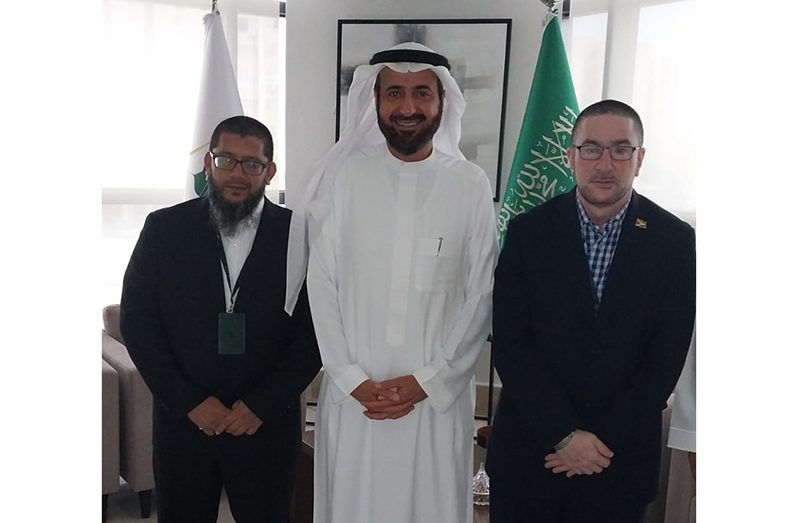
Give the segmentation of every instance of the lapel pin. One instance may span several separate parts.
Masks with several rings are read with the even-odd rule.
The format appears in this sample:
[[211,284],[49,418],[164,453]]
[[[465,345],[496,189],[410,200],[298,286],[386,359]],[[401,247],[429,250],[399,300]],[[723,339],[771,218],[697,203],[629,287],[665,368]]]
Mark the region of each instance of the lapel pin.
[[636,218],[634,226],[641,229],[646,229],[647,227],[647,223],[644,219]]

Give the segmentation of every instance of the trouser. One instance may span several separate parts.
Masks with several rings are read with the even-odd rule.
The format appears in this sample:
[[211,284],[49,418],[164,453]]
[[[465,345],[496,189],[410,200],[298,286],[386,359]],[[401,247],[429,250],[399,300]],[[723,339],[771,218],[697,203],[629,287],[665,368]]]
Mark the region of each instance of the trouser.
[[234,436],[227,434],[207,436],[196,428],[196,434],[168,435],[156,435],[154,450],[154,468],[156,487],[156,504],[159,523],[213,523],[217,521],[222,486],[227,494],[232,515],[237,523],[288,523],[295,472],[295,464],[299,447],[299,431],[271,430],[264,424],[254,436]]
[[491,523],[643,523],[646,507],[634,506],[617,506],[613,507],[588,505],[582,501],[576,500],[558,505],[550,502],[535,503],[525,498],[518,498],[514,500],[502,500],[495,497],[491,490],[490,519]]
[[642,523],[646,514],[647,503],[605,499],[598,503],[592,500],[586,500],[577,489],[556,489],[544,496],[530,490],[529,483],[519,478],[515,481],[494,481],[492,477],[490,495],[490,523]]

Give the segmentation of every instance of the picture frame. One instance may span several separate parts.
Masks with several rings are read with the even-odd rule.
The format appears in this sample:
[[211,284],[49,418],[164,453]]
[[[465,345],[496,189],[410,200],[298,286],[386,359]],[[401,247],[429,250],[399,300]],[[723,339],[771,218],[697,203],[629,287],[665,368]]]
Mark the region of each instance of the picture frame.
[[336,88],[337,97],[336,112],[336,142],[345,125],[347,96],[355,68],[368,62],[374,53],[404,42],[414,41],[427,46],[447,57],[451,65],[451,72],[464,95],[467,106],[462,119],[460,148],[466,158],[481,167],[489,177],[494,201],[498,201],[500,184],[511,29],[512,20],[507,18],[488,18],[484,19],[338,19],[338,50]]

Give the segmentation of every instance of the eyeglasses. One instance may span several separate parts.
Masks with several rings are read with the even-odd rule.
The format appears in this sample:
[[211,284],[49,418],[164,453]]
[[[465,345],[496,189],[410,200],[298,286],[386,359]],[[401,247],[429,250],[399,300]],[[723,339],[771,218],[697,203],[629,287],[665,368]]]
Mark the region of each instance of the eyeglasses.
[[245,174],[253,176],[260,176],[268,165],[255,160],[248,159],[240,160],[227,155],[217,155],[211,152],[214,166],[223,170],[231,171],[240,163]]
[[604,147],[594,144],[582,144],[584,145],[574,147],[579,151],[580,158],[584,160],[597,160],[601,158],[605,149],[609,151],[611,159],[617,161],[627,161],[631,159],[634,152],[640,148],[640,146],[620,145],[613,145],[608,147]]

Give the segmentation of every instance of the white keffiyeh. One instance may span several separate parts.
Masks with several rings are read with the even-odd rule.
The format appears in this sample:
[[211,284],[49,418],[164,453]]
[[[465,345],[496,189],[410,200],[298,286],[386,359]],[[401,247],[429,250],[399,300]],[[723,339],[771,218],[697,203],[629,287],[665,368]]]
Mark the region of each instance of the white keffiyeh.
[[[329,210],[329,198],[333,180],[346,159],[364,149],[384,142],[385,138],[378,126],[373,90],[376,77],[383,67],[389,67],[398,72],[416,72],[431,68],[440,79],[445,91],[441,124],[433,139],[433,147],[451,156],[465,159],[459,148],[461,121],[466,105],[463,95],[447,67],[420,63],[403,62],[399,63],[380,63],[372,65],[363,65],[356,68],[348,96],[347,116],[346,125],[339,140],[313,166],[304,190],[295,203],[290,227],[286,279],[286,294],[285,309],[288,314],[292,313],[306,274],[309,250]],[[395,46],[389,50],[419,50],[435,53],[429,48],[413,41]]]

